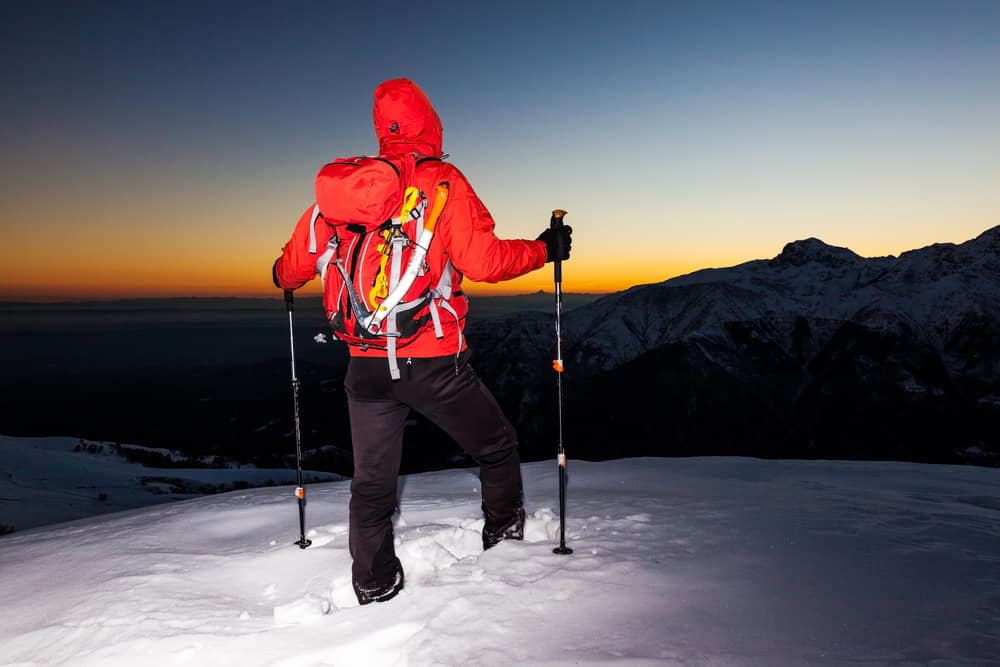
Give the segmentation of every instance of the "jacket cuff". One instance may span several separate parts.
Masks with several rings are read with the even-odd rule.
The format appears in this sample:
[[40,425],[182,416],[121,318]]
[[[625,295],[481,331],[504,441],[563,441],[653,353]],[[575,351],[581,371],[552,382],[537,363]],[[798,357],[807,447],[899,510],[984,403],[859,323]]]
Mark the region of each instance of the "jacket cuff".
[[279,257],[274,263],[272,267],[272,279],[275,286],[280,289],[284,289],[283,288],[279,281],[277,270],[277,266],[280,259]]

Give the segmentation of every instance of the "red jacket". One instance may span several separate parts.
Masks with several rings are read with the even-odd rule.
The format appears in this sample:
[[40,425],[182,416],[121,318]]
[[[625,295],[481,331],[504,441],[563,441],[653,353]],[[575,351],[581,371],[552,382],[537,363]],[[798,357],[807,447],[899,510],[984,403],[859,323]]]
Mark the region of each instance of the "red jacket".
[[[417,186],[426,193],[433,193],[436,183],[447,181],[450,185],[448,201],[438,221],[434,239],[430,246],[426,260],[433,274],[440,275],[449,259],[454,269],[453,290],[460,293],[463,276],[478,282],[499,282],[517,277],[544,266],[547,255],[545,243],[532,240],[501,240],[494,233],[495,222],[463,174],[451,163],[432,161],[422,164],[417,174]],[[411,153],[440,158],[442,154],[442,125],[428,98],[417,85],[405,78],[384,82],[376,89],[373,116],[381,155]],[[274,267],[275,280],[282,289],[297,289],[316,276],[316,255],[308,253],[310,221],[314,205],[310,205],[300,219]],[[459,319],[444,319],[444,338],[438,339],[431,329],[398,351],[400,357],[431,357],[455,354],[464,349],[464,316],[468,309],[465,297],[458,294],[451,300]],[[362,349],[352,344],[349,352],[355,356],[386,356],[386,351],[374,348]]]

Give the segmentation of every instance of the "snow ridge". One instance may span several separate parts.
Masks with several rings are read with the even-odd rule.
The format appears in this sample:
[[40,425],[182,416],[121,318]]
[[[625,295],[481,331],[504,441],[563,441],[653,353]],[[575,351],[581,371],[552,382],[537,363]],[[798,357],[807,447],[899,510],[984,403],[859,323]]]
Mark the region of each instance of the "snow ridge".
[[728,268],[702,270],[660,283],[635,287],[574,310],[564,315],[564,334],[574,366],[587,373],[614,368],[659,346],[696,337],[721,337],[723,325],[732,322],[771,322],[786,329],[786,339],[797,318],[804,317],[817,322],[853,322],[871,330],[891,331],[902,328],[919,333],[922,341],[939,350],[959,327],[973,317],[1000,322],[1000,226],[960,245],[939,244],[893,257],[863,258],[846,248],[832,247],[815,238],[790,243],[772,260],[756,260]]

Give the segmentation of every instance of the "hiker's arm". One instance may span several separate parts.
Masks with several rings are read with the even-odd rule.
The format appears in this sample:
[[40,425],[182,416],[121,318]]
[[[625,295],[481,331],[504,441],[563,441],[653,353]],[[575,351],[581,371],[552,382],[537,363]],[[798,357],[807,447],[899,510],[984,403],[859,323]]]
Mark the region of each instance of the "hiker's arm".
[[[310,241],[310,228],[313,217],[313,206],[309,206],[300,218],[290,239],[282,249],[282,253],[273,266],[272,275],[275,285],[283,290],[296,289],[308,282],[316,275],[316,262],[319,254],[309,253]],[[323,220],[317,220],[317,235],[318,252],[322,253],[329,238],[328,226]]]
[[453,265],[468,279],[479,282],[497,282],[512,279],[542,267],[547,259],[546,245],[542,241],[518,239],[498,239],[494,232],[495,223],[491,215],[465,178],[456,170],[456,176],[452,178],[449,200],[442,214],[442,232]]

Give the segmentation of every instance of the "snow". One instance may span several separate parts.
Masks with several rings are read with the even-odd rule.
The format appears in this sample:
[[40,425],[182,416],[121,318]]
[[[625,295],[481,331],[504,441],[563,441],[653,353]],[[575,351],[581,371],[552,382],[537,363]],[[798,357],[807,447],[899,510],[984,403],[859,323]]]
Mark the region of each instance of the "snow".
[[348,481],[308,486],[307,527],[312,547],[298,549],[297,505],[290,486],[242,490],[17,531],[0,539],[0,665],[263,665],[287,667],[338,665],[984,665],[1000,661],[1000,496],[996,469],[883,462],[771,461],[735,458],[642,459],[569,463],[567,557],[551,553],[559,536],[556,462],[524,464],[528,519],[524,542],[506,542],[482,553],[478,479],[474,470],[460,469],[403,476],[396,545],[407,575],[406,588],[391,602],[359,607],[351,592],[347,531]]
[[[21,530],[37,526],[198,496],[196,490],[206,486],[257,486],[293,483],[296,477],[295,470],[247,467],[231,468],[152,468],[129,462],[114,452],[115,444],[61,437],[44,437],[20,438],[0,436],[0,524]],[[180,454],[166,449],[124,445],[128,449],[158,454],[179,461]],[[337,480],[343,477],[330,473],[304,470],[305,480]],[[92,448],[94,452],[76,451],[80,446]]]

